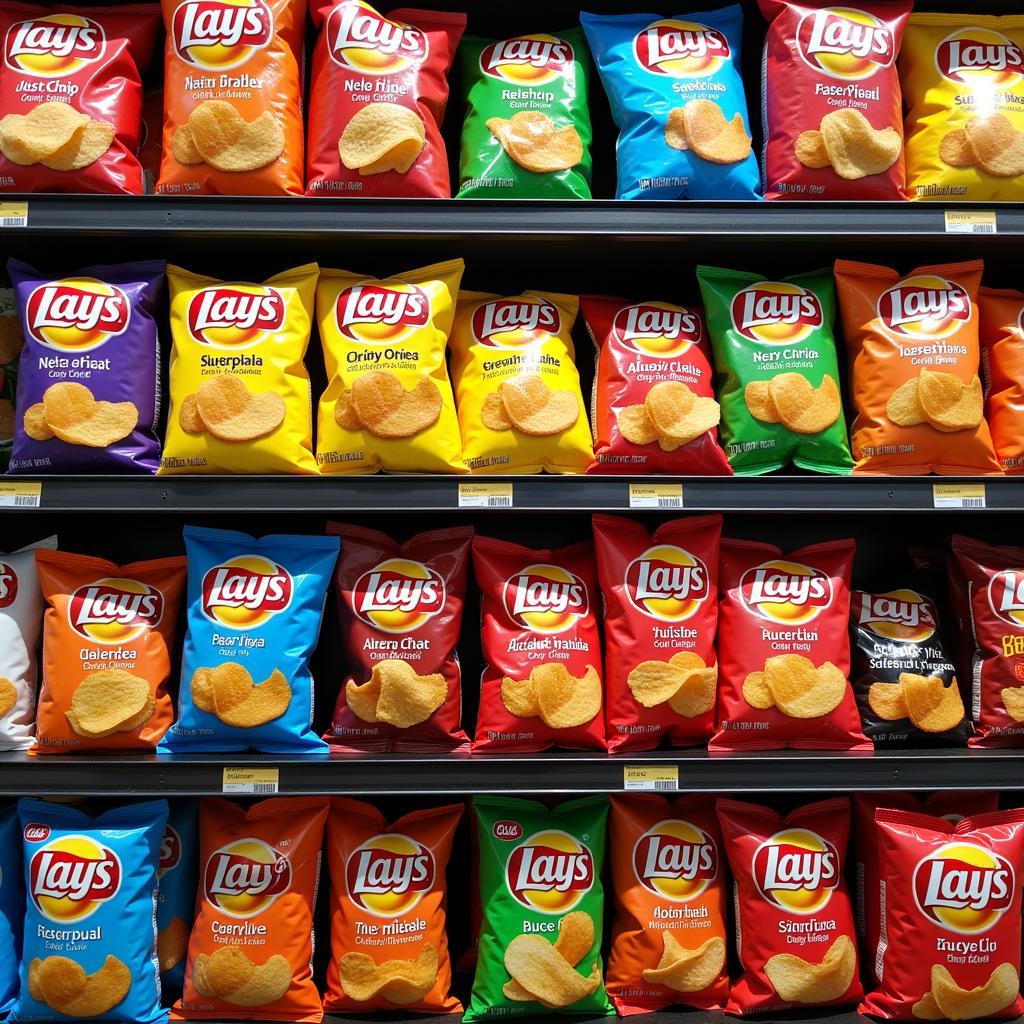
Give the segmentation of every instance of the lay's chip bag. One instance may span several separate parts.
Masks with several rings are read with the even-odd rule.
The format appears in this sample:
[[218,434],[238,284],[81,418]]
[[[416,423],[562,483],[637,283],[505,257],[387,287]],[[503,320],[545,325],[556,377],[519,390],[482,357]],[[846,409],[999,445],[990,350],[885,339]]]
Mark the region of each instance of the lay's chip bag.
[[307,0],[161,0],[166,34],[164,81],[164,114],[161,168],[155,192],[168,195],[193,194],[271,196],[303,193],[302,55]]
[[588,105],[590,62],[581,29],[574,28],[555,34],[544,32],[496,40],[467,37],[460,48],[461,76],[469,95],[462,135],[459,197],[495,198],[590,199],[592,129]]
[[331,884],[331,955],[328,965],[324,1009],[333,1013],[383,1011],[425,1014],[461,1012],[461,1003],[450,993],[451,969],[446,931],[446,872],[453,840],[463,809],[461,804],[412,811],[391,822],[376,807],[360,801],[337,797],[332,799],[327,828],[327,850]]
[[19,967],[25,909],[24,882],[22,864],[22,847],[17,804],[11,804],[0,810],[0,920],[0,947],[7,952],[0,959],[0,1014],[6,1016],[16,1003],[18,995]]
[[189,940],[183,994],[174,1008],[175,1019],[220,1021],[228,1019],[293,1021],[297,1024],[319,1024],[324,1014],[312,975],[313,913],[328,804],[326,797],[269,798],[246,807],[220,798],[204,798],[199,805],[199,889],[196,895],[195,921]]
[[3,40],[4,58],[0,66],[0,192],[143,193],[143,172],[136,155],[139,143],[142,102],[141,74],[149,63],[159,19],[156,3],[130,3],[96,7],[72,5],[47,7],[7,1],[0,12],[0,36]]
[[857,472],[919,475],[996,473],[1000,471],[983,411],[983,390],[979,375],[980,354],[977,298],[983,266],[981,261],[919,267],[905,277],[888,267],[838,260],[834,267],[857,414],[851,442]]
[[366,474],[383,470],[391,472],[465,472],[454,399],[445,354],[464,265],[460,258],[384,279],[338,270],[323,270],[316,294],[316,312],[329,382],[318,404],[317,460],[322,474]]
[[583,473],[593,461],[593,446],[582,395],[571,333],[580,304],[575,296],[530,291],[514,297],[464,291],[460,294],[451,338],[452,368],[466,466],[476,473]]
[[449,198],[451,193],[447,156],[440,129],[448,96],[448,72],[466,22],[464,14],[407,9],[391,10],[386,18],[363,0],[314,0],[310,13],[320,32],[314,52],[311,81],[306,194],[317,195]]
[[907,114],[905,123],[907,182],[912,199],[944,201],[1020,201],[1024,196],[1024,14],[1003,17],[971,13],[960,14],[920,12],[911,15],[900,56],[900,73]]
[[153,750],[173,720],[173,706],[166,687],[171,668],[171,652],[175,649],[178,614],[185,583],[186,559],[180,556],[119,566],[102,558],[41,549],[36,557],[40,586],[47,603],[44,626],[42,683],[36,717],[36,753],[70,754],[93,750]]
[[755,273],[700,266],[696,272],[703,296],[718,379],[722,416],[720,435],[733,470],[740,475],[766,473],[783,467],[791,461],[801,468],[824,473],[848,474],[852,467],[839,383],[838,360],[833,330],[835,314],[835,287],[827,269],[770,281]]
[[603,82],[620,135],[617,146],[617,199],[751,200],[759,198],[759,172],[751,144],[751,133],[741,72],[742,7],[736,4],[711,11],[663,18],[656,14],[633,13],[618,15],[581,12],[581,22]]
[[304,360],[312,327],[313,307],[319,268],[312,263],[276,275],[261,284],[217,280],[174,267],[169,268],[171,330],[173,343],[170,364],[170,406],[160,474],[199,473],[317,473],[313,456],[310,383]]
[[1018,475],[1024,472],[1024,293],[1010,289],[997,289],[982,287],[979,292],[981,363],[985,379],[985,417],[990,429],[996,454],[1004,473]]
[[154,925],[157,866],[169,805],[163,800],[135,803],[110,810],[94,818],[70,806],[24,798],[18,804],[24,859],[25,911],[19,997],[10,1018],[26,1022],[65,1021],[69,1018],[95,1018],[127,1024],[164,1024],[168,1010],[162,1009]]
[[564,802],[549,808],[539,802],[499,796],[476,796],[473,800],[479,852],[479,880],[482,915],[478,956],[470,1004],[463,1018],[467,1024],[482,1020],[551,1014],[611,1015],[612,1011],[603,985],[601,957],[604,904],[602,883],[608,798],[600,794]]
[[184,532],[188,563],[188,627],[183,650],[177,719],[160,746],[173,752],[258,750],[269,753],[325,753],[326,747],[312,731],[313,685],[308,661],[318,639],[327,589],[339,549],[338,537],[270,535],[257,539],[244,533],[186,526]]
[[193,920],[196,899],[198,846],[197,802],[189,797],[170,801],[168,818],[161,846],[157,875],[158,885],[156,922],[157,926],[156,950],[163,987],[179,994],[183,985],[187,948]]

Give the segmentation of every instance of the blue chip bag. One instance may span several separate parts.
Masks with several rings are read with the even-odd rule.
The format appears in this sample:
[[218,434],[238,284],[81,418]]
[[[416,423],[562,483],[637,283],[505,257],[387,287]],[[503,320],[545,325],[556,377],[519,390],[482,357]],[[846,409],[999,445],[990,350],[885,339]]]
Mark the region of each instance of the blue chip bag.
[[[94,818],[72,807],[23,798],[18,805],[24,860],[25,908],[23,952],[20,971],[20,994],[10,1016],[14,1021],[62,1021],[76,1017],[145,1024],[167,1021],[167,1011],[161,1008],[161,988],[155,948],[154,918],[158,859],[168,811],[165,799],[119,807]],[[86,975],[82,987],[79,969]]]
[[197,868],[198,846],[196,800],[172,800],[161,848],[158,870],[157,925],[157,954],[164,988],[179,993],[183,985],[188,941],[194,914],[197,883]]
[[13,1008],[18,992],[18,973],[25,907],[20,830],[16,805],[12,804],[0,811],[0,952],[0,1002],[0,1016],[4,1016]]
[[603,15],[581,12],[581,21],[620,132],[617,147],[617,199],[751,200],[759,198],[759,170],[750,143],[750,127],[740,67],[743,10],[738,4],[714,11],[667,18],[652,14]]
[[267,536],[260,539],[238,532],[186,526],[184,532],[188,562],[188,628],[184,645],[178,703],[178,719],[161,742],[160,750],[226,752],[253,749],[269,753],[326,753],[327,745],[312,731],[313,683],[308,662],[318,638],[327,589],[341,544],[336,536]]

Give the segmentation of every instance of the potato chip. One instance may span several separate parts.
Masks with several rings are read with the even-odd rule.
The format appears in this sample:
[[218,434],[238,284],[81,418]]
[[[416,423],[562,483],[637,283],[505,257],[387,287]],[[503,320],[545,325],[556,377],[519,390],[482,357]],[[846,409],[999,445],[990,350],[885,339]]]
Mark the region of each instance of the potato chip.
[[665,962],[669,956],[670,942],[679,947],[670,932],[665,932],[665,954],[658,968],[642,970],[643,981],[653,984],[660,984],[679,992],[700,992],[712,984],[724,970],[726,958],[725,942],[718,936],[711,937],[695,949],[682,949],[680,953],[674,951],[669,962]]
[[382,165],[389,156],[396,167],[381,167],[381,170],[395,169],[405,162],[404,174],[422,151],[425,139],[425,126],[416,111],[400,104],[386,103],[368,103],[358,109],[345,126],[338,141],[338,150],[342,165],[351,170],[367,168],[363,173],[380,173],[376,170],[368,170],[374,165]]
[[90,120],[76,130],[69,141],[59,149],[39,161],[50,169],[61,171],[81,170],[93,163],[109,150],[115,135],[114,126],[107,122]]
[[765,663],[765,680],[777,708],[788,716],[796,718],[814,718],[827,715],[838,707],[845,695],[848,683],[844,674],[830,662],[826,662],[819,668],[815,668],[812,662],[800,655],[787,654],[768,658]]
[[922,731],[933,733],[945,732],[957,726],[964,719],[964,707],[958,686],[954,683],[945,687],[940,677],[926,677],[901,672],[900,681],[911,722]]
[[486,121],[486,126],[513,160],[522,168],[538,173],[549,173],[572,168],[583,159],[582,140],[573,125],[558,129],[548,115],[537,111],[520,111],[508,119],[493,117]]
[[594,963],[588,977],[581,976],[549,942],[537,935],[518,935],[509,943],[504,956],[505,967],[509,974],[536,997],[554,1007],[570,1006],[596,991],[601,979],[598,964]]
[[513,425],[507,414],[499,391],[487,393],[481,408],[481,420],[488,429],[498,431],[511,430]]
[[983,409],[983,393],[980,380],[976,375],[966,386],[956,375],[926,370],[922,370],[919,381],[918,392],[920,403],[929,423],[936,429],[946,432],[954,432],[966,429],[975,429],[981,424]]
[[42,1001],[61,1014],[74,1017],[94,1017],[106,1014],[125,999],[131,986],[132,977],[129,968],[115,956],[109,954],[100,968],[88,976],[80,964],[66,956],[48,956],[40,961],[36,973],[36,986]]
[[209,671],[208,677],[214,712],[226,712],[242,704],[250,695],[254,686],[254,681],[245,667],[233,661],[226,661]]
[[189,434],[196,435],[204,433],[206,428],[199,411],[196,395],[186,395],[179,410],[179,423],[184,431]]
[[244,442],[265,436],[277,430],[284,421],[286,409],[283,398],[275,392],[251,393],[243,379],[230,375],[221,375],[204,381],[196,393],[197,411],[210,434],[222,441]]
[[409,728],[426,720],[444,703],[449,690],[443,674],[418,675],[407,660],[390,659],[381,662],[376,666],[381,681],[380,692],[376,709],[377,720],[389,723],[399,728]]
[[292,693],[289,682],[279,670],[275,669],[267,679],[254,686],[250,693],[242,702],[225,709],[216,700],[217,694],[216,687],[214,692],[218,718],[227,725],[238,728],[252,728],[265,724],[278,718],[285,713],[291,701]]
[[180,917],[174,916],[166,927],[160,930],[157,935],[156,946],[157,957],[161,973],[169,972],[183,960],[186,954],[190,929],[188,923]]
[[594,944],[595,938],[594,921],[586,911],[572,911],[561,918],[557,937],[553,947],[561,954],[571,966],[576,967],[590,951]]
[[424,145],[424,141],[419,139],[408,139],[394,147],[378,160],[358,168],[358,173],[362,176],[370,176],[391,171],[395,171],[400,174],[406,174],[419,157]]
[[666,702],[680,689],[689,671],[666,662],[656,661],[643,661],[632,668],[627,677],[627,683],[636,701],[644,707],[654,707]]
[[727,121],[720,106],[712,100],[697,99],[688,101],[683,110],[686,139],[690,148],[703,159],[716,164],[733,164],[747,159],[751,151],[751,138],[746,132],[742,115],[738,112],[731,121]]
[[390,959],[377,964],[368,954],[356,952],[345,953],[338,961],[339,976],[345,994],[358,1002],[368,1002],[380,994],[390,1002],[400,1005],[407,1005],[420,999],[432,988],[436,980],[439,960],[436,947],[430,943],[425,943],[414,960]]
[[745,386],[743,394],[745,404],[752,415],[761,422],[770,423],[779,423],[779,414],[771,395],[770,381],[751,381]]
[[356,378],[352,384],[353,407],[364,427],[378,437],[392,439],[411,437],[431,427],[440,417],[442,406],[442,395],[434,380],[429,376],[422,377],[408,392],[396,376],[386,371],[371,371]]
[[770,394],[783,426],[792,431],[802,434],[818,434],[836,422],[842,411],[841,400],[835,380],[829,375],[824,376],[820,385],[814,389],[801,374],[785,373],[772,379],[769,383]]
[[649,416],[645,405],[632,405],[619,410],[615,417],[619,431],[628,443],[640,445],[648,445],[659,439],[658,432]]
[[186,123],[177,127],[172,136],[172,150],[174,159],[179,163],[186,166],[203,163],[203,158],[195,144],[190,125]]
[[190,683],[191,700],[200,710],[211,713],[215,713],[212,679],[212,670],[200,667],[196,669],[192,676]]
[[684,109],[680,107],[675,107],[670,110],[667,117],[665,127],[665,141],[667,145],[674,149],[682,151],[688,150],[689,146],[686,136]]
[[651,387],[645,398],[645,407],[653,425],[661,437],[680,444],[687,444],[718,424],[720,417],[720,409],[717,402],[711,398],[696,396],[682,381],[663,381]]
[[742,688],[742,693],[745,701],[754,708],[764,710],[775,706],[774,698],[767,684],[765,671],[756,671],[746,675]]
[[1007,712],[1014,720],[1019,722],[1024,721],[1024,686],[1020,687],[1006,687],[1001,690],[1000,696],[1003,704]]
[[911,1007],[914,1017],[924,1020],[942,1020],[946,1017],[939,1008],[930,991],[923,995],[921,999]]
[[66,716],[73,729],[79,734],[92,738],[100,738],[131,727],[130,722],[147,708],[152,695],[149,681],[119,669],[109,669],[90,673],[84,677],[75,689]]
[[987,982],[970,990],[964,990],[955,982],[947,968],[936,963],[931,970],[932,994],[936,1004],[946,1018],[950,1020],[968,1020],[993,1016],[1011,1005],[1016,999],[1020,989],[1018,970],[1012,963],[1004,962],[994,968]]
[[963,129],[977,165],[985,172],[996,177],[1016,177],[1024,172],[1024,133],[1016,130],[1006,115],[996,112],[984,117],[975,117],[968,120]]
[[5,677],[0,677],[0,717],[6,716],[15,705],[17,698],[17,690],[13,682],[9,679]]
[[[280,954],[274,954],[264,964],[255,966],[247,981],[242,985],[229,993],[222,994],[220,998],[234,1005],[250,1007],[262,1006],[277,1002],[285,996],[292,982],[292,970],[288,960]],[[210,966],[208,963],[207,974],[209,979]]]
[[27,115],[9,114],[0,119],[0,150],[11,162],[24,166],[36,163],[62,149],[72,138],[77,130],[89,121],[87,115],[74,109],[67,103],[56,101],[49,101],[37,105]]
[[518,717],[528,717],[539,716],[540,710],[538,705],[531,672],[530,676],[521,680],[516,680],[509,677],[503,677],[501,687],[501,698],[506,709],[512,714]]
[[796,157],[803,166],[813,169],[820,169],[830,166],[830,159],[821,132],[816,130],[809,130],[800,133],[795,141],[794,150]]
[[853,980],[856,967],[856,950],[848,935],[840,935],[833,943],[820,963],[814,964],[792,954],[778,954],[768,959],[764,967],[765,973],[779,996],[786,1002],[819,1005],[840,999],[847,993]]
[[679,689],[668,701],[670,710],[686,718],[696,718],[714,709],[717,690],[717,666],[705,668],[696,668],[685,670],[685,677]]
[[222,998],[246,984],[253,974],[255,966],[244,950],[236,946],[227,945],[218,949],[211,955],[203,955],[202,976],[203,987],[207,995]]
[[377,721],[376,710],[381,688],[381,678],[375,667],[371,679],[362,684],[358,684],[353,680],[347,681],[345,689],[347,705],[357,717],[367,722],[373,723]]
[[875,682],[870,685],[868,693],[868,701],[873,712],[881,719],[888,721],[896,721],[907,718],[909,714],[901,683],[889,683]]
[[844,108],[827,113],[822,119],[820,126],[822,138],[832,167],[839,176],[848,180],[855,180],[886,171],[899,159],[902,148],[902,141],[898,132],[890,126],[880,130],[874,129],[861,111],[855,108]]
[[363,425],[353,402],[351,389],[343,385],[334,407],[334,420],[337,425],[347,430],[357,430],[362,429]]
[[49,386],[44,394],[43,402],[45,421],[52,431],[71,428],[87,419],[93,412],[96,404],[95,399],[90,390],[83,385],[72,382],[63,382]]
[[691,651],[678,651],[670,657],[669,663],[682,669],[705,668],[705,663],[701,656]]
[[600,713],[602,698],[601,677],[593,666],[588,666],[585,675],[579,678],[572,676],[561,662],[546,662],[533,668],[531,673],[540,716],[545,725],[553,729],[570,728],[588,723]]
[[[58,427],[50,423],[51,428],[56,436],[67,443],[82,445],[94,448],[105,448],[130,435],[139,422],[139,411],[133,402],[114,403],[101,401],[94,403],[89,416],[83,421],[62,427]],[[46,395],[44,395],[44,411],[46,408]]]
[[[964,129],[954,129],[943,136],[939,149],[940,159],[947,165],[959,168],[973,167],[977,160]],[[923,998],[931,998],[929,994]]]
[[915,377],[909,379],[899,386],[891,395],[886,405],[886,415],[895,425],[907,427],[927,422],[927,418],[919,398],[919,379]]
[[538,436],[545,436],[561,433],[571,428],[580,417],[580,398],[572,391],[552,391],[538,374],[527,374],[503,381],[498,388],[506,412],[515,429],[523,433]]
[[216,151],[207,150],[192,121],[193,133],[197,148],[208,164],[218,170],[226,172],[248,172],[267,166],[277,160],[284,150],[285,140],[284,128],[272,112],[266,111],[245,126],[239,138],[231,145]]

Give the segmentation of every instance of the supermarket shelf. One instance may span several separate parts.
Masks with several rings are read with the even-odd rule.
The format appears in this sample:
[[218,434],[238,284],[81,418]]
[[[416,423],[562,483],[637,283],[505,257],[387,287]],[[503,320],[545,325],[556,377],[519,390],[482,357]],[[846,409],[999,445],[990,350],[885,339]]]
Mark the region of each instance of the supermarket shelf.
[[34,757],[20,753],[0,753],[0,795],[84,794],[199,795],[222,792],[224,767],[278,768],[281,794],[364,794],[581,793],[622,791],[624,766],[678,766],[679,790],[713,792],[815,792],[902,789],[1024,789],[1021,751],[950,750],[867,753],[784,751],[717,755],[695,750],[611,756],[594,753],[568,753],[472,755],[344,754],[305,758],[264,755],[133,755]]
[[[40,510],[62,512],[120,511],[125,512],[277,512],[394,512],[453,511],[459,509],[459,483],[471,478],[442,476],[377,476],[347,477],[90,477],[58,476],[41,478]],[[981,483],[967,478],[782,476],[748,477],[583,477],[538,475],[522,477],[472,477],[472,483],[513,483],[513,509],[527,511],[622,511],[630,509],[630,484],[682,484],[684,510],[758,511],[843,513],[856,512],[894,512],[934,510],[934,484]],[[1007,512],[1024,512],[1024,477],[985,479],[986,509]],[[33,507],[1,509],[29,513]]]

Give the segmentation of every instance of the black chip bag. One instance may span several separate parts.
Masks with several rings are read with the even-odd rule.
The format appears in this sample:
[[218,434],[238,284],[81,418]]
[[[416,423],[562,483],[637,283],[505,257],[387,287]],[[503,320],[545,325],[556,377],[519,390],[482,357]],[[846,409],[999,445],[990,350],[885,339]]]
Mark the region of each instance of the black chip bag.
[[953,664],[940,631],[940,618],[934,600],[914,590],[902,589],[877,594],[853,591],[850,606],[851,652],[851,677],[864,731],[877,748],[965,746],[972,731],[969,718],[965,712]]

